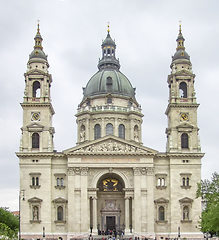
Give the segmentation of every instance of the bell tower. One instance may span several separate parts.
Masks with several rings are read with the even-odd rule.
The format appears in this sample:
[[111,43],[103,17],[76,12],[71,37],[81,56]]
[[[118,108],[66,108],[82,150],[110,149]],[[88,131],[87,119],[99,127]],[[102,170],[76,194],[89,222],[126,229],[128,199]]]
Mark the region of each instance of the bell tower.
[[168,126],[166,130],[167,138],[167,152],[179,152],[196,153],[201,151],[198,133],[199,130],[197,126],[197,111],[199,104],[197,104],[196,99],[194,85],[195,79],[195,75],[192,71],[192,64],[190,60],[190,56],[188,54],[185,50],[184,44],[185,40],[182,34],[181,23],[179,26],[179,34],[176,40],[177,44],[176,52],[172,58],[171,69],[171,73],[168,77],[167,81],[169,86],[169,102],[167,107],[166,114],[168,118]]
[[22,135],[20,143],[20,152],[53,152],[53,139],[54,129],[52,126],[52,117],[54,113],[54,110],[51,103],[50,90],[51,85],[52,81],[52,77],[48,70],[49,66],[46,55],[43,50],[42,43],[43,40],[40,33],[39,24],[38,25],[37,32],[35,38],[34,37],[35,43],[34,49],[29,56],[29,60],[27,64],[27,70],[25,74],[25,87],[23,101],[21,105],[23,109],[23,118]]

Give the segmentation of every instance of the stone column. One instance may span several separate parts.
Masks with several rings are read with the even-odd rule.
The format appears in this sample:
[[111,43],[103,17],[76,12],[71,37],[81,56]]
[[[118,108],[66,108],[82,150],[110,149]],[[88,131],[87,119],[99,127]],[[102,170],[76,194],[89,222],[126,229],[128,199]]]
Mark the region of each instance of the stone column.
[[129,229],[129,223],[130,225],[129,221],[130,217],[129,210],[129,198],[127,197],[125,197],[125,234],[128,234],[130,232]]
[[86,118],[85,131],[85,141],[88,140],[92,139],[91,138],[89,124],[89,120],[90,119]]
[[89,232],[88,215],[89,217],[88,210],[88,202],[87,185],[87,176],[88,168],[82,167],[81,170],[81,224],[81,233],[84,233]]
[[[132,170],[134,170],[134,217],[133,222],[134,226],[133,228],[136,234],[141,232],[141,198],[141,172],[139,167],[136,167]],[[153,206],[152,204],[151,206]]]
[[93,202],[92,200],[93,206],[93,231],[91,231],[95,234],[98,234],[97,229],[97,197],[94,197],[92,198]]
[[75,190],[74,171],[72,167],[68,167],[68,173],[67,180],[68,186],[65,187],[68,187],[68,203],[67,207],[68,209],[67,213],[68,217],[68,222],[72,223],[70,224],[68,224],[68,232],[73,232],[75,231],[75,227],[74,227],[76,223],[75,214],[75,207],[72,206],[75,206]]
[[154,214],[154,180],[153,182],[154,176],[153,169],[154,168],[150,167],[148,168],[147,169],[147,232],[153,235],[154,233],[154,221],[155,223]]

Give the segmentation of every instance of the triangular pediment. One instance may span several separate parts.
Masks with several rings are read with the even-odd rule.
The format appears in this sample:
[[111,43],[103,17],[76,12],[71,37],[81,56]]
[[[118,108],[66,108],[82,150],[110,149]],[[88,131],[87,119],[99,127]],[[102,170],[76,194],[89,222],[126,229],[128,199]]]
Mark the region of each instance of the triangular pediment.
[[28,70],[28,75],[47,75],[47,73],[39,69],[33,69],[29,71]]
[[184,203],[189,203],[193,202],[193,199],[187,197],[185,197],[181,199],[180,198],[179,202]]
[[43,201],[42,199],[35,197],[31,198],[27,201],[29,202],[34,203],[39,203]]
[[157,154],[157,151],[150,148],[145,147],[133,141],[133,142],[122,139],[115,136],[109,135],[111,136],[106,136],[102,138],[95,140],[83,143],[78,146],[68,149],[63,152],[65,154],[90,154],[94,155],[104,154],[108,154],[113,155],[111,154],[121,155],[125,154],[126,155],[130,154],[135,155],[148,155],[153,154],[151,155]]
[[69,201],[63,198],[59,197],[57,198],[56,198],[51,202],[58,203],[66,203]]
[[194,128],[194,126],[186,122],[182,123],[175,127],[178,128]]
[[27,124],[27,129],[32,130],[30,129],[34,130],[38,129],[42,130],[44,127],[44,126],[36,122],[35,122],[33,123],[32,123],[28,125]]
[[170,201],[167,199],[163,198],[159,198],[153,201],[156,203],[168,203]]
[[173,74],[176,76],[187,76],[196,77],[194,76],[196,75],[191,72],[185,69],[181,69],[183,70],[178,71],[175,73]]

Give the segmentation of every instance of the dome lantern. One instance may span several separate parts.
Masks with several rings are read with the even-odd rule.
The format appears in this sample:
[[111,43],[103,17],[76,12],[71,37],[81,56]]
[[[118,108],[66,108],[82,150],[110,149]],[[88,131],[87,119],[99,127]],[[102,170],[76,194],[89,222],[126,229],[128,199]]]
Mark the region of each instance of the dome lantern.
[[47,57],[43,50],[42,43],[43,39],[40,33],[39,24],[38,22],[36,37],[35,35],[35,39],[34,37],[35,42],[34,49],[29,56],[29,60],[33,58],[41,58],[45,60],[47,60]]
[[185,40],[182,34],[181,24],[180,22],[179,28],[179,32],[178,36],[176,40],[177,44],[177,46],[176,50],[177,50],[172,59],[172,61],[179,59],[185,59],[190,61],[190,57],[188,53],[185,51],[185,47],[184,44]]

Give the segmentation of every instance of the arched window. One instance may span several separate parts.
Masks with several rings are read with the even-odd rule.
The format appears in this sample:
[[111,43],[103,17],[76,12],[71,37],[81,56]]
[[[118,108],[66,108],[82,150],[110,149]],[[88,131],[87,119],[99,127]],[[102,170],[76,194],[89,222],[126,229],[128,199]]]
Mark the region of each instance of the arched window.
[[98,124],[97,123],[94,127],[94,139],[97,139],[101,137],[101,126]]
[[36,80],[33,84],[33,97],[40,97],[40,83],[37,81]]
[[106,85],[112,85],[113,84],[112,79],[112,77],[107,77]]
[[189,177],[187,177],[186,180],[186,186],[189,186]]
[[39,148],[39,134],[37,133],[33,133],[32,138],[32,148]]
[[63,207],[61,206],[60,205],[57,209],[57,220],[59,221],[63,221]]
[[106,126],[106,135],[112,135],[113,133],[113,125],[110,123],[109,122]]
[[183,98],[187,98],[187,84],[185,82],[181,82],[179,86],[180,93],[180,97]]
[[32,177],[32,186],[36,185],[35,184],[35,177]]
[[185,186],[185,178],[182,178],[182,185]]
[[188,148],[188,134],[187,133],[183,133],[181,136],[181,148]]
[[36,186],[39,186],[39,179],[40,178],[36,177]]
[[125,139],[125,126],[122,124],[120,124],[119,127],[119,138]]
[[57,186],[60,186],[60,180],[61,179],[57,178]]
[[165,179],[163,177],[161,180],[161,186],[165,186]]
[[64,181],[62,177],[61,180],[61,186],[64,186]]
[[107,102],[108,104],[112,103],[112,98],[108,97],[110,98],[107,98]]
[[161,178],[158,178],[157,181],[157,186],[161,186]]
[[189,207],[188,206],[184,206],[183,209],[183,220],[189,220]]
[[164,213],[164,208],[165,207],[161,206],[159,208],[159,221],[164,221],[165,219],[165,213],[164,215],[165,211]]

